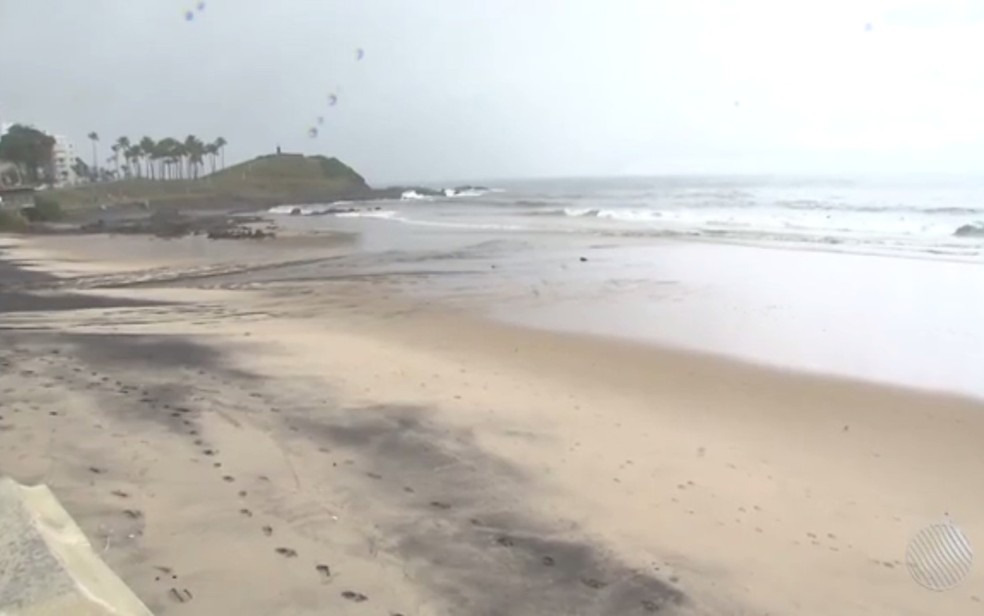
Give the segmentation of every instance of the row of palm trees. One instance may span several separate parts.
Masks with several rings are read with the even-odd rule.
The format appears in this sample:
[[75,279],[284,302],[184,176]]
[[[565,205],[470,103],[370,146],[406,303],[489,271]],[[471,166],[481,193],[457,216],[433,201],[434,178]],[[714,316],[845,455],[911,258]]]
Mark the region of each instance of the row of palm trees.
[[[189,179],[196,179],[201,176],[207,159],[211,173],[215,172],[220,162],[223,169],[225,165],[224,152],[227,142],[222,136],[207,144],[194,135],[188,135],[183,141],[168,137],[158,141],[146,136],[137,141],[132,141],[126,136],[119,137],[111,146],[112,154],[105,162],[113,165],[116,178],[124,177],[128,178],[132,177],[162,180]],[[98,146],[100,138],[97,132],[89,132],[88,137],[92,144],[94,177],[99,177],[98,158]]]

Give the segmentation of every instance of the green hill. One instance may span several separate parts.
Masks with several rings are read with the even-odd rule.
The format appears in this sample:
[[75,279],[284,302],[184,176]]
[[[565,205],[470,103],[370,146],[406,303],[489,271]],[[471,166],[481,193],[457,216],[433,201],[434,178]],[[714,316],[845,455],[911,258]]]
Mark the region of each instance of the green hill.
[[337,159],[320,156],[307,157],[297,154],[279,154],[258,157],[195,180],[164,180],[132,179],[92,184],[54,191],[55,198],[67,209],[81,209],[92,207],[146,202],[153,207],[165,206],[214,208],[261,207],[285,203],[311,203],[361,197],[372,191],[362,176]]

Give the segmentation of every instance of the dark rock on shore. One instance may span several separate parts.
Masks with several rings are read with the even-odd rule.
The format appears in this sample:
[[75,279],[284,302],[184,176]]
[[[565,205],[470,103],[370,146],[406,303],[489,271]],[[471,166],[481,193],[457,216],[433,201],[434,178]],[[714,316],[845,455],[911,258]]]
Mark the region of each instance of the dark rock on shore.
[[275,233],[258,229],[254,229],[243,227],[231,227],[227,228],[214,230],[207,233],[207,239],[262,239],[275,237]]
[[151,235],[162,238],[175,238],[191,235],[204,235],[210,239],[261,239],[275,236],[273,232],[251,228],[247,224],[264,221],[258,217],[233,216],[225,213],[199,214],[192,215],[176,210],[158,210],[149,214],[120,216],[101,216],[96,220],[80,224],[75,231],[82,233],[132,234],[143,235]]
[[960,227],[954,232],[954,236],[959,237],[984,237],[984,223],[979,223],[975,224],[967,224]]

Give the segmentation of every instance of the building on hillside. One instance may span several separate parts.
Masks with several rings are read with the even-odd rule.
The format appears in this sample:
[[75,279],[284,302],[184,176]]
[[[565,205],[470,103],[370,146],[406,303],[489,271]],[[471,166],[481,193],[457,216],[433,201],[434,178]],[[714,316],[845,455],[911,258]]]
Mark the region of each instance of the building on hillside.
[[73,144],[68,138],[61,135],[53,135],[55,142],[52,152],[52,171],[54,179],[54,184],[59,187],[73,185],[77,183],[78,179],[73,168],[76,158],[75,149]]
[[10,122],[5,121],[3,115],[2,110],[0,110],[0,139],[4,136],[14,124]]
[[[78,178],[73,168],[76,160],[74,144],[66,137],[62,135],[55,135],[48,133],[55,140],[49,165],[52,176],[53,184],[58,187],[68,186],[78,183]],[[0,115],[0,139],[16,124],[4,121]]]

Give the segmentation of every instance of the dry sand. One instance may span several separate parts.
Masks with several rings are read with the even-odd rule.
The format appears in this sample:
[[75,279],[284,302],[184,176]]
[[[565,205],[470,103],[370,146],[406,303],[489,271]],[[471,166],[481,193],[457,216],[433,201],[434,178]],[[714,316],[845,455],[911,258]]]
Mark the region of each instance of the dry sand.
[[49,241],[14,247],[49,275],[86,272],[84,286],[122,286],[40,297],[22,291],[14,312],[0,298],[0,466],[19,482],[47,482],[115,570],[157,614],[796,614],[980,614],[984,576],[975,569],[957,589],[932,593],[913,582],[904,565],[906,545],[916,531],[949,513],[976,545],[984,541],[984,493],[978,483],[984,463],[984,404],[963,399],[773,371],[705,356],[581,336],[524,330],[389,296],[384,286],[355,280],[266,285],[256,291],[189,289],[202,264],[167,265],[166,254],[135,271],[76,243],[56,254]]

